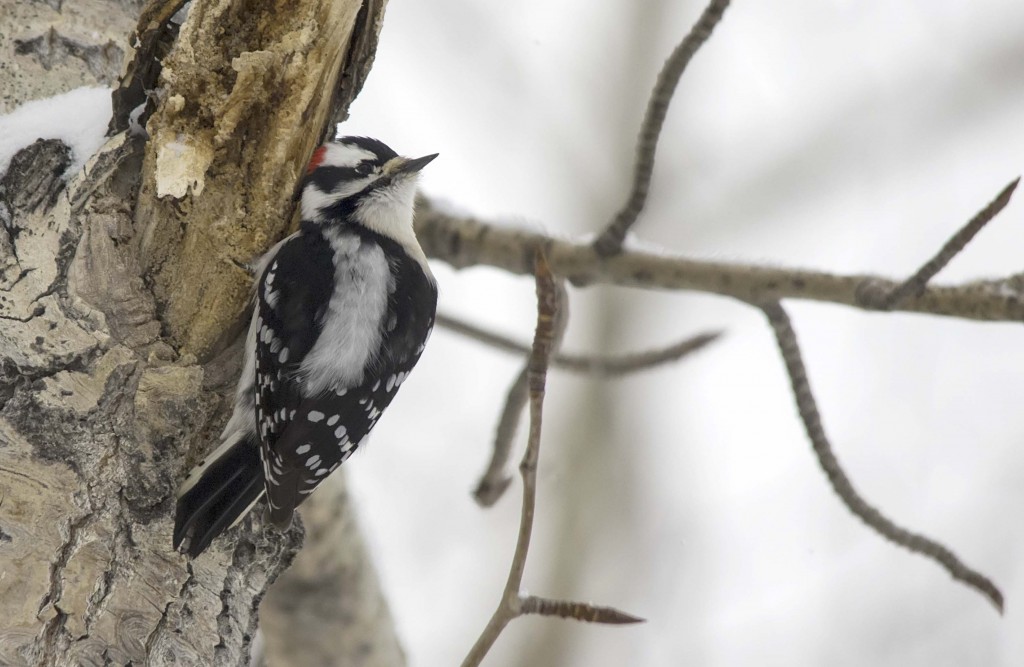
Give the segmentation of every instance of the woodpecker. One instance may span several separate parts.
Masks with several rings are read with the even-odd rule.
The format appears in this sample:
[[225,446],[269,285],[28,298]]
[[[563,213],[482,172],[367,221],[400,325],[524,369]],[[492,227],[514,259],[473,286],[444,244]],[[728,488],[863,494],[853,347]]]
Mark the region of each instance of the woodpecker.
[[301,186],[301,223],[299,231],[278,242],[255,266],[254,310],[246,339],[243,368],[236,392],[233,413],[223,432],[220,446],[189,474],[178,493],[172,545],[195,558],[221,533],[239,521],[266,494],[270,522],[287,528],[295,509],[366,440],[370,432],[419,359],[435,322],[437,286],[412,227],[417,173],[438,154],[412,159],[401,157],[381,141],[364,137],[345,137],[316,149]]

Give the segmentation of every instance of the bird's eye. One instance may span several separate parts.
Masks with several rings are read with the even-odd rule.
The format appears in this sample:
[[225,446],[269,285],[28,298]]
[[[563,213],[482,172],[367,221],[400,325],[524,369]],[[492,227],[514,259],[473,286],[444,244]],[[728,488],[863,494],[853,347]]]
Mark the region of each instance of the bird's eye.
[[374,170],[374,165],[369,162],[361,162],[355,169],[356,174],[361,176],[365,176],[371,174]]

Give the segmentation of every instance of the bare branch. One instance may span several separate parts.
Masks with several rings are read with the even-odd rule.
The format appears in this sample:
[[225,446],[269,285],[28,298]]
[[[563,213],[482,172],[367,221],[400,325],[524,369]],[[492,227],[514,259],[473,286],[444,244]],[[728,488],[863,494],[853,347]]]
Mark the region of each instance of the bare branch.
[[507,581],[499,604],[487,625],[463,662],[463,667],[472,667],[480,664],[503,630],[511,620],[525,613],[528,601],[533,613],[542,613],[536,609],[552,610],[553,615],[563,615],[554,611],[575,610],[581,620],[587,620],[591,614],[602,619],[618,619],[597,622],[635,622],[635,617],[613,610],[578,603],[535,600],[531,602],[521,594],[522,582],[532,534],[536,505],[537,468],[539,459],[542,418],[547,370],[560,336],[559,328],[564,326],[565,315],[559,315],[564,295],[555,279],[542,250],[536,251],[536,279],[538,306],[538,314],[533,346],[527,367],[530,414],[530,427],[527,447],[520,465],[520,471],[523,482],[523,501],[518,537]]
[[556,283],[543,253],[538,249],[536,256],[536,285],[538,304],[538,313],[533,348],[527,367],[531,417],[529,440],[520,468],[523,484],[523,502],[518,539],[503,596],[491,620],[463,662],[463,667],[478,666],[508,622],[521,613],[520,590],[532,533],[535,510],[536,486],[536,472],[539,453],[542,415],[547,367],[555,342],[558,301]]
[[526,596],[521,603],[521,613],[557,617],[591,623],[612,624],[628,624],[645,622],[645,619],[640,618],[610,607],[605,607],[572,601],[556,600],[534,596]]
[[671,101],[680,78],[693,57],[708,39],[729,5],[729,0],[711,0],[693,27],[665,62],[652,91],[636,147],[636,161],[633,177],[632,190],[627,200],[614,219],[593,244],[596,251],[601,257],[608,257],[620,252],[625,236],[644,208],[649,189],[659,137]]
[[[471,217],[450,215],[433,208],[428,201],[422,199],[417,212],[417,235],[428,256],[444,261],[456,268],[472,266],[491,266],[519,275],[531,275],[530,248],[543,247],[554,272],[577,284],[610,284],[648,289],[688,290],[729,296],[748,303],[759,303],[790,298],[834,303],[871,311],[879,310],[878,304],[865,294],[871,290],[892,291],[901,283],[875,275],[841,275],[815,271],[732,263],[701,261],[670,255],[627,250],[607,259],[600,258],[590,244],[576,243],[542,234],[484,223]],[[989,321],[1024,321],[1024,273],[1001,279],[974,281],[952,286],[926,286],[919,296],[896,304],[893,310]]]
[[[499,499],[510,484],[511,479],[505,472],[520,419],[529,396],[528,384],[530,358],[528,358],[523,368],[509,389],[496,431],[491,459],[474,492],[474,498],[482,507],[490,507]],[[556,284],[557,307],[555,311],[555,321],[553,349],[557,350],[563,339],[568,320],[568,295],[563,281],[559,280]]]
[[911,551],[935,560],[955,579],[978,591],[991,601],[1001,614],[1003,609],[1003,596],[997,587],[986,577],[962,563],[950,549],[931,539],[898,526],[871,505],[856,491],[835,455],[827,436],[810,385],[795,332],[786,312],[778,301],[760,305],[771,325],[790,378],[793,393],[800,416],[819,462],[833,489],[846,507],[869,526],[885,538]]
[[[679,360],[717,340],[724,332],[714,331],[695,335],[666,347],[643,352],[618,355],[585,355],[556,352],[551,361],[552,367],[575,372],[592,374],[599,377],[615,378]],[[528,346],[496,332],[491,331],[452,316],[437,314],[436,323],[449,330],[507,352],[523,354],[528,354],[530,350]]]
[[945,243],[938,253],[923,265],[917,272],[896,288],[887,292],[869,289],[862,291],[862,296],[870,301],[874,299],[879,309],[888,310],[914,296],[920,296],[929,281],[951,261],[956,255],[960,253],[981,229],[1005,208],[1020,181],[1020,176],[1010,183],[987,205]]
[[524,365],[509,389],[496,429],[491,458],[473,494],[478,504],[484,507],[491,507],[505,493],[513,478],[505,473],[513,442],[523,410],[528,401],[528,367]]

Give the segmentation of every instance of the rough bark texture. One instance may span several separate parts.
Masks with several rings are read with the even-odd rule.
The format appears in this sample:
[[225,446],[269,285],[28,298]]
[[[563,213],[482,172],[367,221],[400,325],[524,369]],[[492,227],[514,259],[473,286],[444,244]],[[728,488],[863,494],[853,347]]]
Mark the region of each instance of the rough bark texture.
[[0,301],[3,405],[0,415],[3,501],[0,511],[4,573],[0,583],[0,665],[71,665],[149,660],[150,664],[244,664],[255,629],[258,599],[298,546],[298,530],[284,539],[250,522],[207,557],[191,563],[171,550],[169,540],[174,492],[182,465],[179,444],[204,438],[224,411],[207,381],[204,369],[160,340],[153,301],[142,286],[124,239],[132,236],[133,222],[128,204],[142,152],[120,136],[111,141],[67,187],[62,177],[71,155],[58,141],[40,141],[17,155],[0,186],[0,200],[10,221],[6,228]]
[[[40,141],[18,154],[0,184],[0,537],[0,665],[245,665],[257,630],[257,609],[269,585],[288,565],[303,537],[299,526],[284,535],[263,526],[259,510],[194,562],[170,550],[174,491],[190,465],[211,447],[226,417],[242,351],[231,333],[240,329],[249,279],[242,266],[284,232],[294,180],[333,113],[331,102],[355,96],[334,90],[334,78],[345,62],[349,80],[362,83],[377,38],[357,40],[372,52],[345,60],[349,33],[359,2],[195,2],[168,61],[157,111],[147,126],[155,140],[116,134],[79,174],[66,174],[71,154],[59,141]],[[313,532],[330,540],[332,565],[311,588],[307,569],[277,597],[276,609],[298,609],[291,593],[324,610],[318,632],[345,637],[366,659],[335,664],[395,665],[404,663],[370,562],[347,508],[309,509],[317,521],[348,517],[336,530],[316,527]],[[126,38],[138,7],[131,2],[54,1],[15,16],[25,35],[50,35],[50,21],[124,25],[118,39]],[[110,78],[83,66],[60,74],[51,84],[25,85],[28,54],[15,56],[6,24],[0,36],[0,85],[10,105]],[[273,630],[290,636],[302,614],[279,615]],[[332,609],[318,601],[342,591],[344,604]],[[361,25],[380,26],[380,4],[374,16],[359,15]],[[313,541],[311,557],[320,564],[328,551]],[[345,502],[344,492],[319,499],[319,504]],[[180,176],[187,182],[184,189],[161,190]],[[5,1],[0,23],[13,16]],[[90,35],[104,45],[105,32]]]
[[18,2],[14,0],[0,0],[0,82],[0,114],[8,113],[26,101],[51,96],[85,84],[112,84],[119,75],[124,54],[124,40],[134,26],[135,2],[128,0],[53,0],[33,2]]

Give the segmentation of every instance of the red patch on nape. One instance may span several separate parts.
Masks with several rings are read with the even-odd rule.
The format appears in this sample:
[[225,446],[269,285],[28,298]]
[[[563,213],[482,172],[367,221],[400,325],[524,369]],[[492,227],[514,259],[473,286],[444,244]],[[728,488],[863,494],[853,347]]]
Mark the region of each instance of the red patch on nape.
[[326,156],[327,146],[321,146],[315,150],[311,158],[306,171],[307,175],[312,173],[324,160]]

